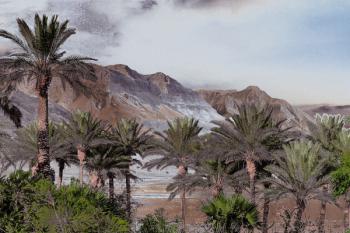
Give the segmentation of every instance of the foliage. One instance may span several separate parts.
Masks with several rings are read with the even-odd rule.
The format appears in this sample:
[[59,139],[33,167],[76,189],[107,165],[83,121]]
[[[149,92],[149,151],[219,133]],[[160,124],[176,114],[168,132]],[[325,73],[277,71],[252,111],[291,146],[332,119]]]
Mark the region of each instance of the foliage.
[[[8,147],[11,147],[13,151],[10,153],[15,154],[20,154],[20,156],[16,156],[15,160],[21,163],[20,170],[26,164],[33,165],[36,161],[37,147],[38,129],[36,121],[33,123],[29,124],[25,127],[17,130],[16,135],[14,139],[14,145],[8,145]],[[69,163],[75,159],[69,154],[68,148],[64,145],[64,139],[63,126],[50,121],[48,125],[50,153],[50,157],[58,162],[61,160],[67,165],[69,165]]]
[[341,160],[340,166],[334,171],[331,174],[331,179],[333,186],[333,194],[338,197],[347,193],[350,187],[350,153],[346,153],[342,155]]
[[156,136],[157,136],[153,142],[154,144],[154,150],[151,150],[147,153],[153,155],[158,154],[162,157],[151,160],[144,166],[149,169],[153,168],[162,169],[169,166],[175,166],[177,167],[181,165],[187,168],[192,165],[194,165],[196,158],[193,156],[196,151],[198,151],[199,140],[198,136],[202,129],[199,125],[199,121],[192,118],[178,118],[171,122],[168,121],[168,128],[163,133],[159,132],[155,132]]
[[138,232],[139,233],[175,233],[179,232],[179,230],[176,224],[172,224],[167,221],[164,215],[164,211],[163,209],[159,209],[152,215],[148,215],[143,219],[141,221],[141,226]]
[[258,211],[255,205],[250,202],[240,195],[235,195],[231,197],[220,196],[214,199],[203,207],[202,210],[208,217],[208,221],[212,224],[215,233],[239,233],[242,227],[245,228],[252,229],[258,226]]
[[142,165],[139,160],[132,156],[140,155],[142,156],[144,152],[148,150],[152,147],[151,140],[152,136],[149,134],[150,130],[146,130],[143,125],[138,123],[136,120],[132,119],[132,120],[123,119],[117,122],[110,130],[110,133],[108,134],[108,138],[114,146],[116,146],[119,150],[121,155],[129,158],[129,165],[137,164]]
[[224,121],[215,121],[216,127],[212,129],[214,135],[216,135],[221,141],[221,145],[227,149],[230,156],[242,156],[244,160],[248,152],[256,151],[256,153],[251,159],[258,161],[267,160],[271,160],[270,151],[273,149],[279,149],[288,139],[287,129],[282,129],[282,124],[286,121],[275,121],[272,117],[273,108],[270,106],[261,106],[253,104],[249,104],[245,105],[238,106],[238,113],[231,116]]
[[337,145],[339,142],[340,133],[341,133],[344,127],[344,117],[340,115],[333,115],[325,114],[321,115],[317,114],[315,119],[316,123],[317,124],[309,124],[309,127],[311,131],[311,135],[315,141],[321,144],[323,148],[331,152],[338,152],[339,147]]
[[[19,36],[12,34],[5,30],[0,30],[0,36],[11,41],[18,47],[17,51],[4,57],[0,58],[0,63],[5,71],[0,77],[3,90],[8,93],[15,89],[17,85],[27,80],[34,80],[36,84],[36,88],[48,88],[47,84],[50,84],[52,78],[58,78],[62,82],[64,89],[68,83],[77,93],[94,94],[85,88],[81,78],[96,80],[91,65],[83,62],[95,60],[87,57],[75,56],[65,56],[66,52],[61,50],[63,45],[70,37],[76,33],[75,29],[68,27],[69,20],[59,22],[57,15],[52,16],[50,20],[45,14],[41,18],[37,13],[34,18],[34,29],[30,28],[24,19],[17,18],[17,23],[20,35]],[[44,80],[49,82],[42,86]]]
[[290,194],[294,196],[297,199],[306,201],[311,198],[318,198],[318,188],[327,183],[327,177],[325,174],[329,161],[329,156],[326,154],[322,154],[320,144],[315,144],[310,141],[299,141],[293,142],[288,145],[283,146],[284,150],[284,153],[274,155],[276,163],[265,168],[273,175],[270,177],[266,178],[266,181],[271,183],[273,186],[270,190],[272,195],[278,198]]
[[95,118],[93,116],[90,112],[84,112],[79,110],[73,113],[72,113],[70,117],[68,122],[63,122],[63,126],[67,142],[71,144],[74,148],[79,147],[85,150],[89,149],[100,144],[106,143],[106,140],[104,140],[104,132],[107,127],[102,121]]
[[93,191],[86,187],[81,187],[75,182],[58,190],[50,181],[31,178],[28,172],[18,171],[0,182],[1,201],[0,212],[0,232],[74,232],[104,232],[117,233],[128,232],[128,225],[126,221],[116,215],[115,210],[103,193]]

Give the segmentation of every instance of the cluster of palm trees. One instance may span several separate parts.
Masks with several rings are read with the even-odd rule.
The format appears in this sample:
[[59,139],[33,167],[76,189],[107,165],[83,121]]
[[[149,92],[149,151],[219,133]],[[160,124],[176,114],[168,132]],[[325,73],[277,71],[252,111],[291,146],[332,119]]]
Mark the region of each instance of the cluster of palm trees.
[[[309,132],[301,134],[286,126],[285,121],[275,121],[273,115],[273,107],[254,104],[244,104],[238,107],[237,114],[233,114],[224,121],[214,122],[216,126],[209,132],[203,132],[197,120],[186,118],[167,123],[169,128],[162,133],[158,132],[153,140],[153,144],[145,154],[157,154],[161,156],[148,162],[143,167],[162,169],[169,166],[174,166],[178,167],[178,173],[173,182],[168,185],[167,189],[170,193],[170,200],[179,194],[181,199],[182,209],[183,230],[186,231],[186,195],[195,190],[203,190],[208,191],[217,203],[225,203],[221,197],[229,194],[248,195],[251,204],[261,207],[261,221],[256,225],[263,233],[267,233],[271,223],[268,222],[270,203],[279,199],[287,197],[295,200],[295,210],[294,221],[286,232],[302,232],[306,226],[303,220],[303,214],[309,200],[316,199],[321,201],[320,213],[317,232],[324,233],[326,207],[327,203],[338,205],[329,188],[332,184],[330,177],[331,173],[336,169],[343,154],[349,152],[350,132],[344,126],[344,118],[337,115],[317,115],[315,121],[309,124]],[[234,198],[234,203],[241,203],[238,198]],[[348,223],[344,222],[344,229],[349,228]],[[349,213],[346,208],[345,213]]]
[[[134,155],[160,155],[143,165],[148,169],[174,166],[178,168],[178,174],[167,188],[171,193],[170,198],[180,195],[182,206],[183,231],[186,231],[186,195],[196,189],[204,189],[210,191],[212,198],[220,198],[227,193],[248,194],[251,205],[255,205],[262,199],[263,216],[260,228],[263,233],[268,232],[269,225],[268,220],[270,201],[287,196],[293,197],[296,202],[296,215],[291,232],[300,232],[304,226],[302,216],[308,201],[312,199],[321,199],[319,232],[324,233],[326,202],[334,202],[330,194],[330,182],[329,175],[336,167],[342,154],[350,152],[350,134],[344,127],[344,119],[337,116],[318,116],[315,124],[310,124],[310,132],[303,136],[293,133],[293,129],[286,127],[285,121],[275,121],[272,116],[273,108],[269,106],[260,106],[252,104],[244,104],[238,107],[238,113],[228,117],[225,121],[213,122],[216,126],[208,133],[201,128],[197,120],[189,118],[178,119],[168,123],[168,127],[165,131],[152,133],[134,120],[123,120],[114,125],[107,124],[93,117],[90,113],[78,112],[74,113],[67,122],[55,123],[49,122],[48,109],[48,95],[50,84],[53,79],[59,79],[64,87],[69,84],[77,94],[94,95],[93,91],[86,88],[83,79],[96,80],[92,65],[85,62],[95,59],[78,56],[66,56],[61,46],[75,33],[75,29],[68,28],[68,21],[59,22],[57,16],[51,17],[35,15],[34,26],[32,30],[22,18],[17,20],[20,36],[12,34],[4,30],[0,30],[0,37],[8,39],[15,43],[19,49],[0,59],[0,85],[2,89],[0,100],[0,107],[18,127],[21,126],[21,112],[11,104],[8,97],[17,86],[24,82],[34,82],[36,94],[38,98],[37,122],[17,131],[15,137],[3,137],[17,150],[16,165],[22,167],[30,161],[33,174],[53,179],[54,172],[50,165],[51,160],[55,160],[59,168],[58,186],[62,185],[64,167],[71,164],[77,164],[80,168],[79,178],[82,185],[85,170],[89,171],[91,187],[96,188],[104,186],[104,181],[108,178],[110,198],[114,198],[114,179],[120,174],[125,177],[127,201],[127,209],[129,220],[131,211],[131,189],[130,180],[136,178],[129,167],[140,162]],[[242,203],[239,199],[230,203]],[[349,227],[346,221],[345,228]]]
[[[66,166],[74,165],[79,166],[79,181],[82,186],[84,183],[84,171],[88,171],[89,175],[89,185],[94,189],[100,189],[104,187],[106,178],[108,179],[109,187],[109,195],[112,200],[115,196],[114,179],[117,177],[125,177],[126,191],[126,208],[129,220],[131,217],[131,180],[137,177],[131,173],[131,166],[136,163],[140,163],[136,156],[151,147],[151,136],[148,130],[144,129],[142,125],[133,120],[122,120],[112,126],[101,121],[95,118],[89,113],[78,111],[71,115],[68,121],[64,121],[60,123],[49,122],[49,135],[50,159],[56,161],[58,168],[58,176],[57,185],[61,188],[63,181],[63,173]],[[9,157],[14,165],[18,169],[23,169],[25,165],[29,166],[35,176],[36,157],[37,147],[36,142],[39,131],[36,122],[16,131],[16,136],[12,138],[6,138],[2,140],[2,144],[8,151]]]

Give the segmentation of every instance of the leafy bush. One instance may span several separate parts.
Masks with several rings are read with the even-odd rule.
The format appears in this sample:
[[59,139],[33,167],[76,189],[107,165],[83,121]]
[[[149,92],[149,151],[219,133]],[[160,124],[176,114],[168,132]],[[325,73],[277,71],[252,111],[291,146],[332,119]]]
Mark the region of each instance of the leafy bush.
[[231,197],[220,196],[214,199],[203,207],[202,210],[208,217],[208,221],[212,226],[215,233],[239,233],[242,227],[252,229],[258,225],[258,212],[255,205],[250,202],[240,195],[234,195]]
[[0,227],[0,233],[7,233],[36,232],[40,233],[71,232],[83,233],[88,232],[125,233],[129,231],[128,223],[115,213],[116,209],[111,204],[107,197],[102,193],[91,190],[87,187],[81,187],[76,183],[57,189],[51,181],[40,179],[35,179],[31,178],[30,174],[22,171],[17,171],[9,176],[9,178],[0,181]]
[[163,208],[158,210],[157,209],[154,215],[148,215],[143,219],[141,221],[141,226],[138,232],[141,233],[175,233],[179,232],[177,225],[169,223],[165,218],[164,216],[164,212]]
[[338,197],[347,193],[349,189],[350,185],[350,154],[348,153],[344,153],[341,158],[341,162],[339,167],[334,171],[331,174],[331,180],[333,184],[333,194]]

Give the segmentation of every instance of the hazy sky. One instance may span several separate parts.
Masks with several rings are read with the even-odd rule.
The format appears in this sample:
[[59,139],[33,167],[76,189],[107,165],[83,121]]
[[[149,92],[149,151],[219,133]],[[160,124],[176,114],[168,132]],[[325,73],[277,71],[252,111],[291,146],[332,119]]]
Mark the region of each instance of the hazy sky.
[[[106,65],[120,63],[126,64],[142,73],[151,73],[161,71],[168,74],[187,86],[194,88],[209,88],[242,89],[249,85],[257,85],[274,97],[283,98],[295,104],[308,103],[350,104],[350,0],[94,0],[79,0],[75,1],[61,0],[0,0],[0,27],[15,33],[15,17],[32,18],[34,12],[57,13],[63,18],[70,18],[72,26],[78,27],[79,33],[69,41],[66,47],[70,52],[93,56],[99,59],[99,63]],[[10,46],[0,39],[0,53]]]

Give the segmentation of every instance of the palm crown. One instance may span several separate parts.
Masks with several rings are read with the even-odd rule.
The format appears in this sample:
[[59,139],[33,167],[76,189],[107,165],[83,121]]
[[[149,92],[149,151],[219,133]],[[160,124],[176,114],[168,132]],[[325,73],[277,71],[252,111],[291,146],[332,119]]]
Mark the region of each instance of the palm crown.
[[[30,80],[35,79],[37,91],[41,85],[49,85],[52,78],[60,78],[63,83],[63,87],[67,83],[73,86],[75,90],[84,91],[83,85],[77,75],[94,78],[91,66],[83,62],[95,59],[77,56],[64,56],[66,52],[61,50],[62,45],[66,42],[68,38],[75,34],[75,29],[68,27],[69,20],[59,23],[58,16],[54,15],[50,21],[45,14],[42,18],[36,13],[34,23],[33,31],[23,19],[16,19],[21,37],[12,34],[4,30],[0,30],[0,36],[10,40],[18,46],[20,50],[0,59],[0,64],[6,68],[8,73],[1,77],[6,91],[11,91],[19,83],[23,82],[25,79]],[[47,82],[44,81],[48,78]]]
[[154,150],[150,150],[148,154],[160,154],[162,158],[154,159],[146,164],[145,167],[149,169],[155,167],[159,169],[162,169],[169,166],[185,166],[186,169],[194,163],[195,159],[193,155],[199,145],[198,141],[199,137],[198,136],[202,129],[198,124],[199,124],[198,120],[194,120],[193,118],[178,118],[172,122],[168,122],[168,129],[162,133],[158,132],[154,132],[157,137],[154,141]]

